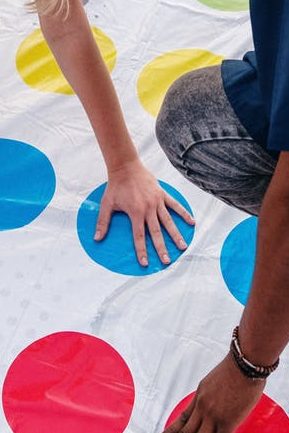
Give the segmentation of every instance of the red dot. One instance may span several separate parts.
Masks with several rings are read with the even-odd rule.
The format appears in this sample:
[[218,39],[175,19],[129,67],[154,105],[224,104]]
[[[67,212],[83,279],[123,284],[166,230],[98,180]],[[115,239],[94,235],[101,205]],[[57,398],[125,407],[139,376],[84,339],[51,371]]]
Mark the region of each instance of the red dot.
[[81,432],[88,433],[121,433],[125,430],[130,418],[134,402],[135,391],[132,376],[128,367],[122,358],[109,344],[95,337],[75,332],[62,332],[50,335],[35,342],[29,346],[18,356],[9,369],[3,388],[3,406],[7,420],[14,433],[77,433]]
[[[285,433],[289,433],[289,419],[286,413],[280,406],[267,396],[263,394],[262,398],[246,420],[234,433],[273,433],[271,432]],[[168,420],[165,427],[166,428],[172,424],[177,419],[190,403],[195,395],[195,391],[183,399],[176,407],[173,411]]]

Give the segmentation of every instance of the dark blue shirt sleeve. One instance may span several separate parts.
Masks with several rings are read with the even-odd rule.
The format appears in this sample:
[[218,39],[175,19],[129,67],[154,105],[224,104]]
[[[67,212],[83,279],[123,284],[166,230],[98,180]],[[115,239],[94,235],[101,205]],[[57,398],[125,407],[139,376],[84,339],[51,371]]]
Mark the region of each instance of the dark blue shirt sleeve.
[[268,149],[279,151],[289,150],[289,0],[250,0],[251,17],[258,72],[258,79],[264,104],[269,122],[269,129],[267,145]]

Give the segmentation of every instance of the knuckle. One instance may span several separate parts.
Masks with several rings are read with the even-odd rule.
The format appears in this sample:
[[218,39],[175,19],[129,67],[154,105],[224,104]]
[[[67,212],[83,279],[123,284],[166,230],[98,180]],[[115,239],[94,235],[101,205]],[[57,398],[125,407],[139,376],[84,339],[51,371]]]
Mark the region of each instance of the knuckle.
[[175,208],[180,209],[178,210],[182,209],[182,206],[181,205],[177,200],[173,199],[172,200],[172,204],[174,207]]
[[97,224],[98,227],[106,227],[107,224],[105,220],[104,219],[100,219]]
[[154,210],[155,206],[156,207],[154,203],[152,202],[148,202],[146,205],[147,212],[149,213]]
[[199,398],[196,404],[196,409],[200,412],[204,414],[205,414],[206,418],[215,424],[218,425],[218,428],[227,428],[227,425],[225,424],[224,417],[217,413],[216,411],[216,407],[214,402],[209,403],[202,398]]
[[180,416],[180,419],[182,423],[186,423],[189,420],[190,416],[189,412],[185,410],[185,411],[182,412]]
[[154,235],[160,235],[161,233],[161,229],[158,227],[152,227],[151,229],[151,233]]
[[157,200],[153,199],[148,199],[146,202],[146,207],[148,211],[155,209],[157,206]]
[[181,208],[180,209],[180,214],[184,219],[189,218],[190,215],[189,214],[185,209]]
[[138,207],[134,209],[133,209],[131,213],[132,216],[136,219],[141,219],[143,217],[144,213],[144,209],[142,207]]
[[165,214],[163,218],[163,222],[167,225],[172,225],[172,220],[169,214]]
[[139,230],[140,231],[137,231],[135,235],[135,239],[138,241],[143,241],[145,237],[144,232]]

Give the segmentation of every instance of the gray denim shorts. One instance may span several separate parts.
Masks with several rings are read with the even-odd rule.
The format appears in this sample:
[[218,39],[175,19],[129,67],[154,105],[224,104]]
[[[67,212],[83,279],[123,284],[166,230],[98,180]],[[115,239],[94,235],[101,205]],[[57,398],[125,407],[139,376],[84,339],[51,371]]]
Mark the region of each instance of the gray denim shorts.
[[174,82],[167,93],[156,122],[156,132],[158,140],[161,146],[173,165],[191,182],[205,191],[212,194],[228,204],[254,215],[258,215],[264,196],[277,164],[278,156],[273,156],[252,139],[237,117],[224,91],[220,65],[189,72]]

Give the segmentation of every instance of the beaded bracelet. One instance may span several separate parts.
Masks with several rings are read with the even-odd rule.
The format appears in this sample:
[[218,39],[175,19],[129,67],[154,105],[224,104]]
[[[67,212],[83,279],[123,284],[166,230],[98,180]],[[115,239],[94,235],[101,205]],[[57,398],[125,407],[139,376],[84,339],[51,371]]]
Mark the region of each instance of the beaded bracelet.
[[241,371],[245,376],[253,379],[254,380],[265,380],[272,372],[276,370],[279,364],[280,359],[278,359],[273,365],[269,366],[257,366],[253,364],[248,360],[245,357],[240,347],[239,334],[239,326],[237,326],[233,332],[230,350],[237,365]]

